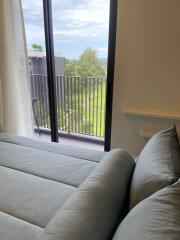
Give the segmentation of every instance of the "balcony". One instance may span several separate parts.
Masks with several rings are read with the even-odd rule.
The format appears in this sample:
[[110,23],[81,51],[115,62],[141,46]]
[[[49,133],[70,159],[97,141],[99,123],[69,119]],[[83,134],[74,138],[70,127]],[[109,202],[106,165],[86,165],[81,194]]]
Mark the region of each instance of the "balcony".
[[[56,76],[56,88],[57,110],[58,129],[58,133],[60,138],[68,139],[72,141],[78,141],[94,144],[103,145],[104,141],[105,119],[105,105],[106,83],[106,79],[100,78],[91,77],[85,78],[86,77],[62,76]],[[30,82],[31,90],[32,102],[34,117],[34,126],[35,132],[41,135],[50,135],[50,119],[49,110],[48,95],[47,76],[39,74],[30,74]]]

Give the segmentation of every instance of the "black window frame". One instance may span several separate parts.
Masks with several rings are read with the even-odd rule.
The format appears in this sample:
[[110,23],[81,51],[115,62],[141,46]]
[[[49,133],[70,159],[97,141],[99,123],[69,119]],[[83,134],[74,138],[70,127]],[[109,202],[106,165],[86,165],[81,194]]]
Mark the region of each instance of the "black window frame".
[[56,88],[56,79],[55,68],[54,47],[53,31],[52,12],[52,1],[50,0],[43,0],[43,4],[44,22],[45,40],[46,48],[46,52],[47,72],[48,90],[49,100],[50,120],[51,134],[51,138],[52,142],[58,142],[58,130],[57,113],[57,109]]
[[112,116],[113,98],[113,94],[114,78],[115,62],[116,42],[117,21],[117,16],[118,0],[110,0],[110,8],[109,27],[109,34],[108,53],[108,57],[107,76],[107,88],[106,97],[106,109],[105,128],[105,137],[104,150],[108,152],[111,148],[111,138],[112,120]]

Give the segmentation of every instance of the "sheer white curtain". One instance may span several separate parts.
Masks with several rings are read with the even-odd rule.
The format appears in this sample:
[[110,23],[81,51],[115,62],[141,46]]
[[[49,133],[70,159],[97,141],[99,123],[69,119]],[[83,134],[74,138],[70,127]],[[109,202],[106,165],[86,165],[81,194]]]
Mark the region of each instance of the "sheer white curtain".
[[32,136],[33,130],[33,124],[30,93],[28,74],[27,71],[27,60],[26,43],[22,11],[21,0],[0,0],[0,132],[6,132],[26,136]]

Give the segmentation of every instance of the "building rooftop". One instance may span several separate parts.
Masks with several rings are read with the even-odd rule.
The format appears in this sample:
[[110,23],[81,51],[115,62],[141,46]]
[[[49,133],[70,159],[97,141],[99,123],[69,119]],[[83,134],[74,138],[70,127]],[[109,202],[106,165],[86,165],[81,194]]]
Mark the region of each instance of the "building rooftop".
[[[46,52],[44,51],[32,50],[28,50],[28,57],[46,57]],[[55,57],[63,57],[60,53],[56,52],[55,55]]]

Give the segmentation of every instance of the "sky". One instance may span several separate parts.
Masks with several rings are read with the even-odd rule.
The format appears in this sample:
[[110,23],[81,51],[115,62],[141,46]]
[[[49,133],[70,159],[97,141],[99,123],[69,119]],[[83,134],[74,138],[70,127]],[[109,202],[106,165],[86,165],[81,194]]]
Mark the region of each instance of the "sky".
[[[62,55],[69,59],[77,59],[86,48],[91,47],[97,50],[98,56],[101,58],[107,58],[108,38],[109,16],[109,0],[52,0],[53,22],[54,38],[54,42],[55,54]],[[43,15],[43,11],[42,0],[22,0],[24,18],[25,22],[26,36],[28,49],[31,49],[31,45],[34,43],[39,44],[45,49],[44,32]]]

